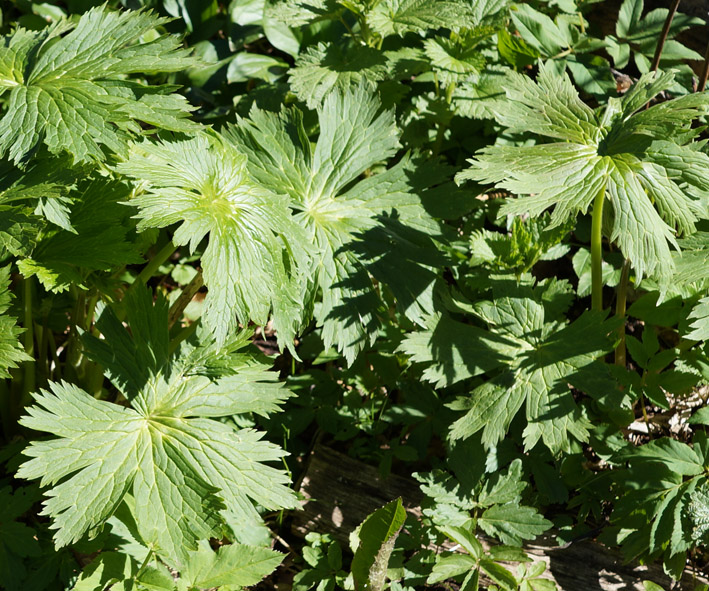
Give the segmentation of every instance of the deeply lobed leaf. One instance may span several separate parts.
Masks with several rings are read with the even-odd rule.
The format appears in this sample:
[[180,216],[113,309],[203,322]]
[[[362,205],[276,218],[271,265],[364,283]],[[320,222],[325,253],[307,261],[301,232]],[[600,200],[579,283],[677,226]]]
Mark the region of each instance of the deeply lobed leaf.
[[290,347],[300,320],[298,284],[309,262],[309,250],[306,234],[292,217],[287,196],[273,194],[250,178],[246,168],[246,157],[218,136],[204,133],[190,139],[155,143],[145,142],[134,147],[127,161],[118,166],[119,171],[145,183],[145,190],[130,202],[139,209],[139,229],[164,227],[180,222],[172,240],[178,245],[188,244],[193,251],[208,234],[208,243],[202,256],[205,283],[209,289],[204,312],[204,322],[214,333],[218,342],[223,343],[239,322],[246,323],[250,320],[265,326],[272,314],[280,343]]
[[[42,485],[51,485],[43,513],[52,517],[57,547],[64,546],[101,527],[130,492],[134,499],[134,516],[142,541],[176,564],[184,562],[199,540],[223,535],[225,524],[222,510],[247,520],[258,518],[251,501],[270,509],[295,506],[295,496],[286,486],[286,474],[265,464],[282,458],[282,450],[261,440],[262,434],[249,429],[237,430],[224,423],[206,417],[219,417],[248,412],[267,412],[289,395],[276,381],[251,359],[234,357],[228,376],[205,376],[203,362],[221,354],[222,349],[205,349],[200,344],[185,344],[171,357],[167,338],[167,307],[160,303],[152,310],[148,291],[138,287],[129,296],[129,321],[135,332],[133,358],[123,356],[132,337],[109,309],[104,311],[98,325],[107,340],[86,337],[91,356],[106,366],[110,377],[131,403],[128,408],[95,399],[78,387],[63,382],[50,384],[50,391],[42,391],[22,421],[23,426],[52,434],[57,438],[33,442],[24,452],[32,458],[23,464],[17,475],[23,478],[41,478]],[[145,314],[153,314],[152,322],[145,322]]]
[[103,147],[117,153],[125,153],[131,135],[141,134],[140,122],[176,131],[192,131],[198,127],[185,118],[192,109],[184,99],[171,93],[172,87],[146,86],[126,78],[130,74],[180,71],[192,64],[187,52],[179,49],[180,41],[176,36],[161,36],[150,42],[141,42],[141,37],[167,21],[147,11],[113,11],[104,6],[90,9],[76,23],[61,20],[39,31],[30,31],[20,28],[12,35],[4,37],[0,49],[0,93],[6,93],[6,111],[0,122],[0,151],[17,163],[23,161],[43,142],[52,153],[69,152],[77,162],[105,159]]
[[515,73],[505,86],[509,101],[501,105],[497,114],[498,120],[513,131],[530,132],[559,141],[531,146],[496,146],[483,149],[471,162],[472,167],[456,176],[458,181],[469,179],[495,184],[520,196],[502,206],[500,214],[539,214],[553,206],[552,226],[560,224],[578,214],[586,212],[598,194],[603,193],[611,208],[609,238],[618,243],[623,254],[630,259],[639,280],[645,273],[668,281],[674,267],[670,247],[679,248],[674,235],[693,232],[698,219],[708,217],[704,200],[707,189],[705,180],[689,172],[690,168],[682,159],[709,164],[709,158],[687,143],[691,121],[708,111],[709,98],[701,93],[664,102],[646,109],[641,108],[657,94],[672,85],[672,73],[646,74],[621,100],[611,99],[604,114],[599,118],[580,99],[567,76],[553,75],[551,67],[542,65],[536,82]]

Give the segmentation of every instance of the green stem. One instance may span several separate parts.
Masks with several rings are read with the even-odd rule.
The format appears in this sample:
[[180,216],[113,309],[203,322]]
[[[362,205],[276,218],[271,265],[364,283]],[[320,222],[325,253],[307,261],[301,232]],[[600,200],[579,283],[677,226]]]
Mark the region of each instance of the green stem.
[[340,19],[339,19],[344,26],[347,30],[350,35],[353,39],[355,38],[355,34],[351,28],[347,23],[343,16],[340,16]]
[[154,275],[162,264],[169,259],[176,250],[176,248],[174,244],[170,239],[162,248],[149,262],[143,269],[136,279],[133,285],[139,284],[143,285],[147,283],[150,278]]
[[593,206],[592,217],[591,252],[592,282],[592,309],[601,311],[603,308],[602,247],[602,229],[603,209],[605,197],[605,186],[595,198]]
[[[432,149],[432,154],[435,158],[439,154],[444,140],[445,133],[448,128],[448,124],[442,122],[438,124],[437,134]],[[454,93],[457,86],[455,82],[452,82],[447,85],[445,92],[445,100],[448,106],[450,106],[452,102]]]
[[32,359],[25,362],[23,367],[24,371],[24,376],[22,393],[20,401],[21,406],[25,406],[30,403],[31,399],[30,394],[35,391],[36,382],[34,352],[35,354],[34,337],[33,314],[32,308],[33,300],[33,280],[29,277],[25,277],[23,281],[24,291],[24,345],[25,353]]
[[44,315],[42,326],[37,325],[38,333],[37,337],[38,347],[38,371],[41,378],[40,383],[41,387],[46,386],[49,379],[49,371],[48,340],[50,331],[48,325],[48,315]]
[[178,348],[179,344],[191,336],[197,329],[200,323],[199,319],[186,327],[181,330],[169,343],[169,354],[172,355]]
[[630,269],[630,259],[625,259],[622,269],[620,281],[617,289],[616,312],[616,316],[623,321],[618,330],[619,342],[615,350],[615,364],[621,367],[626,367],[626,352],[625,329],[625,318],[627,298],[627,292],[629,283]]
[[74,311],[71,320],[71,327],[67,346],[66,367],[73,371],[76,378],[79,374],[79,368],[82,354],[79,330],[83,328],[86,309],[86,292],[82,290],[76,290],[76,301]]
[[174,324],[179,320],[180,320],[186,308],[204,284],[202,272],[200,269],[196,274],[192,280],[184,287],[182,292],[169,309],[168,316],[168,327],[171,329]]
[[134,576],[134,580],[138,580],[145,571],[154,557],[155,555],[155,551],[151,549],[147,555],[144,561]]
[[557,54],[553,56],[549,59],[559,59],[565,57],[569,55],[573,52],[573,48],[566,48],[568,49],[564,50]]
[[446,89],[446,94],[445,99],[447,104],[449,105],[452,103],[453,95],[457,86],[455,82],[450,82],[452,83],[449,83]]
[[48,380],[53,380],[57,381],[61,379],[61,371],[60,360],[57,351],[57,347],[55,338],[53,333],[51,330],[47,329],[49,345],[49,349],[51,356],[52,361],[54,364],[54,371],[51,371],[51,368],[48,368]]

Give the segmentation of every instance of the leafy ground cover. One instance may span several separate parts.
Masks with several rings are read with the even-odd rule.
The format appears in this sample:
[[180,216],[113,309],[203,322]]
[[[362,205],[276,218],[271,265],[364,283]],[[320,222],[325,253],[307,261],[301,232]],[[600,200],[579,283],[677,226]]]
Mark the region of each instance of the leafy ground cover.
[[[556,587],[521,546],[546,533],[562,545],[592,536],[630,560],[657,562],[677,581],[688,567],[709,571],[709,151],[706,143],[708,59],[684,43],[683,32],[707,24],[672,7],[646,7],[642,0],[231,0],[16,1],[0,3],[0,402],[3,436],[0,464],[0,586],[8,591],[260,589],[407,591],[421,589],[552,591]],[[324,532],[312,531],[301,541],[288,528],[306,456],[319,443],[390,472],[416,478],[424,499],[420,518],[406,512],[399,498],[374,512],[351,535],[349,549]],[[459,552],[438,551],[446,540]]]

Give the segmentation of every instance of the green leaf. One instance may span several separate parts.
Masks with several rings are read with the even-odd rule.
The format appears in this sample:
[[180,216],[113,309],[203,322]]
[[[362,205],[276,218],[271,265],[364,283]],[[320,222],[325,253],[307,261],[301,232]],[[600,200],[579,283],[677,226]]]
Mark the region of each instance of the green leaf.
[[709,406],[705,406],[700,408],[688,419],[688,423],[692,424],[696,424],[709,425]]
[[[320,135],[313,149],[305,132],[300,111],[283,109],[279,115],[254,109],[247,120],[242,119],[226,131],[225,138],[248,156],[248,168],[255,181],[289,197],[296,212],[295,220],[306,232],[305,243],[314,245],[319,255],[312,259],[303,296],[305,310],[313,309],[316,297],[322,296],[322,303],[314,311],[326,349],[336,345],[350,364],[359,351],[371,343],[379,326],[380,301],[364,266],[350,244],[373,229],[383,229],[381,219],[390,219],[422,233],[437,234],[437,225],[424,210],[417,192],[426,187],[426,180],[416,176],[412,159],[404,158],[392,168],[360,180],[360,174],[394,154],[399,144],[393,111],[382,111],[380,102],[364,85],[344,92],[332,92],[318,110]],[[408,294],[400,298],[413,318],[420,320],[422,304]],[[428,272],[426,281],[435,281],[435,276]],[[387,239],[396,238],[387,230]]]
[[27,355],[18,342],[18,337],[24,331],[17,327],[15,318],[7,314],[12,295],[9,290],[10,278],[10,266],[0,267],[0,378],[10,378],[9,368],[17,368],[19,364],[25,361],[30,361],[32,358]]
[[522,462],[518,457],[510,465],[506,474],[501,474],[495,479],[491,479],[486,482],[486,486],[478,496],[478,502],[481,506],[486,507],[496,504],[503,504],[515,502],[519,500],[522,492],[527,486],[522,480]]
[[323,20],[334,20],[345,11],[339,1],[335,0],[281,0],[273,3],[266,10],[266,14],[269,18],[273,18],[285,23],[292,27],[297,27],[308,24],[314,21]]
[[358,532],[359,544],[354,554],[351,569],[354,581],[355,589],[359,591],[369,590],[374,591],[383,591],[389,559],[394,548],[394,543],[406,520],[406,513],[400,497],[369,515],[361,525]]
[[[107,367],[108,374],[130,403],[129,408],[96,399],[77,387],[63,382],[50,384],[51,392],[41,391],[21,422],[25,427],[54,434],[54,439],[32,442],[24,453],[32,458],[20,467],[19,478],[41,478],[43,486],[52,485],[42,513],[52,517],[57,547],[67,545],[100,528],[130,492],[135,500],[133,511],[139,534],[145,543],[175,564],[184,563],[188,550],[196,549],[198,540],[222,535],[224,519],[220,512],[225,509],[244,520],[258,518],[252,500],[269,509],[292,507],[296,504],[284,473],[264,463],[278,461],[284,453],[271,443],[261,441],[262,434],[250,429],[236,430],[229,425],[207,417],[227,416],[252,410],[247,401],[276,377],[265,372],[257,377],[247,363],[247,373],[264,383],[249,387],[247,378],[240,379],[238,366],[230,370],[232,376],[204,375],[204,361],[216,356],[213,342],[184,344],[171,357],[167,337],[167,307],[161,299],[153,309],[148,289],[135,287],[128,295],[128,320],[134,338],[109,309],[104,311],[97,325],[106,340],[88,337],[86,343],[90,354]],[[246,395],[233,387],[246,381]],[[123,357],[124,351],[131,351],[132,357]],[[285,397],[288,393],[273,385]]]
[[515,591],[517,588],[517,582],[513,574],[505,567],[489,559],[484,559],[480,561],[480,566],[494,582],[501,586],[505,591]]
[[564,255],[568,248],[559,245],[571,229],[570,223],[547,229],[550,220],[546,214],[539,218],[524,220],[518,216],[514,218],[507,234],[485,230],[480,230],[472,233],[470,238],[471,264],[486,264],[496,270],[512,270],[519,274],[526,272],[540,260],[553,260]]
[[685,336],[689,339],[704,341],[709,339],[709,297],[705,297],[698,302],[692,310],[688,318],[692,321],[690,326],[693,330]]
[[20,257],[30,255],[36,243],[37,235],[41,227],[40,221],[28,208],[22,207],[16,207],[0,206],[0,254],[3,248],[12,255]]
[[437,526],[440,531],[451,540],[458,544],[470,554],[470,557],[476,561],[481,557],[484,551],[482,544],[479,542],[471,528],[451,526]]
[[291,215],[288,197],[274,194],[250,179],[246,166],[246,157],[231,144],[217,136],[204,133],[191,139],[156,143],[145,142],[134,147],[128,160],[117,167],[119,171],[147,183],[147,187],[130,202],[139,209],[139,229],[164,227],[181,222],[173,237],[176,245],[188,245],[193,252],[208,233],[209,240],[202,256],[204,280],[209,291],[205,304],[204,321],[222,344],[238,322],[245,324],[250,320],[264,326],[272,315],[280,344],[290,347],[300,322],[298,291],[299,275],[304,272],[310,251],[306,235]]
[[222,585],[249,586],[259,583],[264,577],[272,572],[283,561],[283,555],[270,549],[239,544],[222,545],[215,553],[206,542],[200,542],[198,550],[189,554],[187,563],[181,573],[181,577],[188,585],[201,588],[209,588],[218,587]]
[[523,540],[530,540],[541,534],[552,526],[553,524],[538,513],[536,509],[515,503],[513,504],[494,505],[484,511],[478,520],[478,526],[489,535],[500,539],[504,544],[521,546]]
[[[78,179],[90,175],[89,167],[71,167],[69,158],[53,158],[43,150],[38,158],[23,170],[6,161],[0,162],[0,173],[2,190],[0,194],[0,204],[31,208],[35,216],[42,216],[55,225],[71,232],[75,231],[72,226],[69,217],[72,200],[69,196]],[[28,245],[33,243],[34,236],[42,226],[38,226],[29,236],[25,236],[22,252],[16,256],[25,256]],[[9,226],[13,222],[7,222]]]
[[310,46],[301,53],[289,75],[289,82],[291,89],[309,108],[314,109],[323,104],[324,99],[334,90],[345,91],[364,84],[374,85],[374,83],[385,78],[386,72],[386,61],[383,53],[362,45],[352,45],[342,48],[338,45],[320,42],[316,45]]
[[96,589],[104,589],[117,583],[131,579],[136,574],[138,567],[130,557],[122,553],[110,551],[104,551],[99,554],[89,565],[85,567],[72,590],[75,591],[96,591]]
[[571,45],[572,41],[568,34],[568,29],[559,26],[548,16],[525,4],[517,4],[510,14],[513,21],[523,40],[546,56],[552,57]]
[[[627,65],[631,50],[635,55],[635,62],[641,56],[649,60],[653,57],[657,38],[661,33],[669,11],[665,8],[660,8],[650,11],[643,18],[644,0],[625,0],[620,8],[615,31],[618,38],[610,37],[606,38],[606,43],[610,43],[614,49],[610,53],[613,58],[616,68],[623,68]],[[705,24],[701,19],[677,12],[672,19],[661,57],[660,68],[667,69],[667,65],[682,59],[700,59],[702,57],[673,40],[678,34],[692,26]]]
[[231,83],[245,82],[252,79],[260,79],[272,83],[284,75],[288,67],[287,63],[279,59],[264,55],[243,52],[237,54],[230,62],[227,71],[227,81]]
[[[57,292],[65,291],[72,286],[86,287],[85,281],[90,272],[114,270],[128,264],[143,262],[136,248],[128,239],[134,223],[128,220],[132,210],[123,203],[129,198],[130,189],[126,184],[101,177],[83,180],[69,195],[74,204],[70,211],[72,231],[64,229],[46,233],[33,250],[31,256],[18,261],[19,270],[27,277],[36,275],[46,289]],[[100,210],[101,216],[95,215]]]
[[76,23],[64,19],[36,32],[19,28],[10,36],[6,36],[0,49],[0,92],[9,92],[5,98],[6,111],[0,122],[0,150],[18,164],[43,142],[52,153],[69,152],[76,162],[105,159],[103,148],[122,154],[126,152],[129,137],[141,133],[139,121],[176,131],[192,131],[197,126],[185,118],[192,109],[183,98],[170,93],[171,87],[150,87],[128,80],[126,76],[135,73],[177,72],[193,64],[185,50],[179,49],[181,42],[177,36],[162,36],[149,43],[140,43],[141,36],[167,22],[145,11],[112,11],[104,6],[88,10]]
[[661,553],[666,567],[676,573],[682,571],[684,558],[680,559],[693,545],[692,522],[689,505],[696,490],[706,485],[705,460],[701,445],[704,436],[697,434],[695,438],[693,447],[668,438],[657,439],[638,447],[631,446],[617,455],[617,460],[628,460],[628,467],[618,472],[617,480],[622,484],[611,518],[614,523],[623,525],[628,531],[622,543],[625,555],[629,557],[642,557]]
[[425,52],[443,84],[447,84],[469,78],[471,74],[476,74],[481,72],[485,65],[486,61],[480,50],[476,47],[478,43],[494,34],[495,30],[489,26],[478,29],[467,30],[461,35],[452,34],[452,38],[447,38],[438,36],[425,40],[424,45]]
[[176,591],[176,582],[168,568],[163,565],[158,563],[158,564],[148,566],[137,578],[137,582],[141,590],[150,591]]
[[9,486],[3,486],[0,490],[0,570],[3,574],[3,583],[9,589],[20,589],[27,575],[26,558],[41,555],[41,548],[37,538],[37,532],[19,519],[41,498],[36,487],[25,487],[14,490]]
[[495,369],[512,360],[517,349],[517,344],[502,337],[472,325],[455,321],[448,316],[431,317],[429,324],[430,328],[413,332],[406,335],[399,348],[400,351],[410,356],[413,362],[426,365],[422,375],[424,379],[431,382],[437,387],[449,386],[463,380]]
[[676,474],[687,476],[701,475],[704,471],[703,461],[690,446],[670,438],[664,437],[651,441],[644,445],[626,450],[620,457],[635,461],[641,458],[648,461],[665,463]]
[[567,76],[556,76],[549,65],[542,65],[536,83],[521,74],[511,74],[506,88],[509,101],[499,108],[498,119],[512,131],[529,132],[562,141],[531,146],[496,146],[483,149],[471,163],[473,167],[457,176],[457,180],[469,179],[497,185],[521,196],[505,203],[500,214],[537,216],[552,206],[551,225],[555,226],[586,212],[598,194],[603,192],[611,207],[607,233],[610,240],[617,242],[623,255],[631,260],[638,279],[647,273],[668,282],[674,269],[669,245],[678,246],[674,233],[692,233],[699,218],[704,216],[703,206],[692,194],[706,192],[706,181],[688,173],[679,162],[682,154],[704,159],[691,145],[685,145],[692,120],[706,112],[709,97],[692,95],[664,102],[647,109],[641,108],[655,95],[672,84],[672,73],[646,74],[621,100],[611,100],[600,119],[580,99]]
[[529,45],[520,37],[511,35],[508,31],[504,29],[498,32],[498,50],[501,57],[505,59],[508,63],[516,68],[521,68],[535,64],[540,53],[534,48]]
[[687,507],[687,512],[692,524],[692,538],[697,544],[706,542],[707,536],[709,533],[709,487],[705,482],[704,486],[698,488],[690,494],[690,501]]
[[427,584],[432,585],[461,575],[467,573],[476,568],[477,562],[473,557],[463,554],[453,554],[445,555],[445,554],[438,558],[430,574],[426,580]]
[[603,316],[588,312],[569,325],[546,320],[547,313],[544,306],[529,289],[517,288],[507,294],[505,288],[498,293],[493,292],[494,300],[480,302],[477,307],[479,314],[490,325],[491,333],[515,343],[516,353],[508,356],[497,375],[476,388],[469,397],[462,397],[450,407],[467,412],[452,425],[450,436],[454,439],[466,438],[483,429],[482,442],[491,449],[502,438],[522,404],[526,404],[527,425],[524,431],[525,449],[531,449],[540,439],[555,454],[570,448],[569,435],[583,442],[588,436],[589,422],[583,418],[568,387],[585,368],[611,349],[612,343],[609,337],[615,322],[603,320]]
[[459,0],[384,0],[375,5],[373,9],[367,13],[367,22],[374,31],[383,37],[394,35],[403,36],[408,33],[415,32],[423,32],[443,28],[460,29],[458,28],[474,25],[474,15],[470,4]]

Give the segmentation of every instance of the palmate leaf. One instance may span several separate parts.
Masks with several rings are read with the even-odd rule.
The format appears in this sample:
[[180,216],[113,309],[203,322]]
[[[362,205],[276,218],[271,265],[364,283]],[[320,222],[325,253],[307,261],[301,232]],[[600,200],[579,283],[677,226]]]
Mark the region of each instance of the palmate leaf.
[[281,345],[290,346],[300,322],[298,291],[298,276],[308,263],[309,243],[305,233],[292,217],[287,196],[274,194],[251,180],[246,169],[246,157],[218,136],[204,133],[191,139],[156,143],[144,142],[134,147],[127,161],[117,167],[119,171],[146,183],[145,190],[130,202],[139,209],[139,229],[164,227],[182,222],[172,238],[176,245],[188,244],[193,251],[208,234],[208,244],[202,257],[205,284],[209,288],[203,319],[219,341],[223,343],[238,321],[246,323],[250,320],[265,326],[271,314]]
[[630,446],[616,456],[613,462],[628,461],[628,467],[618,471],[617,480],[621,483],[620,496],[610,520],[625,529],[622,546],[627,557],[632,558],[661,554],[670,573],[676,580],[680,576],[685,564],[685,554],[698,540],[693,528],[698,524],[689,510],[690,502],[698,500],[697,493],[707,486],[706,472],[709,462],[706,452],[708,448],[706,435],[699,431],[694,438],[692,446],[667,438],[661,438],[637,447]]
[[15,256],[29,256],[36,244],[37,236],[42,225],[41,220],[32,214],[32,210],[26,207],[12,207],[0,205],[0,256],[4,255],[4,250]]
[[[289,195],[296,213],[295,219],[307,232],[307,242],[314,244],[319,257],[312,259],[305,308],[311,308],[315,297],[321,294],[322,302],[314,314],[322,327],[326,348],[335,344],[351,364],[359,350],[372,340],[379,325],[376,315],[379,300],[364,267],[347,244],[372,228],[379,227],[378,216],[395,213],[399,223],[428,234],[435,234],[438,228],[422,207],[417,191],[427,180],[419,180],[413,172],[411,159],[405,158],[391,169],[355,182],[365,170],[393,155],[398,145],[398,135],[393,112],[381,110],[379,99],[363,86],[330,94],[319,109],[320,135],[313,150],[303,127],[301,114],[297,109],[283,110],[279,115],[254,109],[249,119],[229,128],[225,136],[249,157],[249,170],[256,181],[276,192]],[[420,307],[412,306],[410,312],[415,316]]]
[[173,87],[149,87],[126,79],[127,74],[181,71],[193,63],[181,46],[177,36],[162,36],[148,43],[140,43],[140,37],[168,21],[145,11],[112,11],[103,6],[90,9],[75,23],[63,19],[37,32],[19,28],[10,36],[5,37],[0,48],[0,92],[6,92],[6,112],[0,121],[0,151],[18,164],[43,142],[52,153],[69,152],[76,161],[104,160],[103,147],[118,153],[125,153],[130,136],[141,132],[140,122],[175,131],[191,131],[197,126],[185,118],[192,109],[184,99],[171,93]]
[[333,20],[338,18],[344,11],[342,4],[336,0],[279,0],[266,6],[266,16],[276,19],[287,24],[291,27],[298,27],[319,20]]
[[129,293],[127,307],[132,336],[110,309],[103,311],[97,325],[106,340],[86,336],[89,355],[107,369],[108,376],[130,402],[130,408],[96,399],[77,387],[63,382],[50,385],[51,392],[42,391],[21,421],[24,426],[56,435],[54,439],[33,442],[24,452],[31,457],[17,472],[21,478],[41,478],[42,485],[51,485],[43,513],[52,517],[57,547],[64,546],[99,528],[112,515],[128,493],[132,493],[134,518],[142,541],[174,564],[186,562],[188,551],[196,549],[198,540],[223,535],[225,521],[219,511],[226,510],[247,521],[258,517],[251,501],[270,509],[295,506],[295,496],[286,486],[286,474],[263,463],[280,460],[284,453],[272,444],[261,441],[262,434],[250,429],[236,430],[227,424],[210,418],[271,409],[289,395],[261,363],[227,350],[233,361],[229,376],[204,375],[205,362],[220,356],[224,350],[206,340],[206,350],[198,341],[181,345],[173,356],[169,354],[166,301],[159,299],[154,308],[148,290],[137,286]]
[[494,333],[473,325],[458,322],[446,315],[437,315],[429,319],[426,329],[412,332],[406,335],[398,350],[410,356],[412,362],[426,365],[422,375],[424,379],[431,382],[438,388],[449,386],[461,381],[500,367],[505,363],[513,359],[517,349],[516,343]]
[[459,0],[384,0],[377,3],[367,15],[367,22],[374,31],[383,37],[394,35],[403,36],[407,33],[416,32],[423,32],[442,28],[457,29],[475,24],[473,8],[470,3]]
[[[54,158],[44,151],[38,154],[34,161],[22,170],[7,160],[0,161],[0,204],[31,209],[36,216],[41,216],[53,224],[70,232],[75,232],[71,224],[70,215],[72,200],[69,195],[79,179],[91,174],[87,167],[72,167],[69,157]],[[15,253],[17,257],[27,255],[29,252]],[[37,230],[41,229],[42,225],[36,225]],[[30,234],[37,234],[36,230]]]
[[689,316],[690,324],[692,331],[686,335],[686,338],[701,341],[709,340],[709,297],[704,297],[695,306]]
[[553,206],[551,226],[559,225],[579,213],[585,213],[601,191],[609,205],[609,238],[618,243],[623,254],[630,259],[638,279],[647,274],[668,281],[674,267],[669,245],[678,246],[674,235],[694,232],[696,220],[708,216],[704,203],[709,187],[706,179],[682,162],[685,157],[707,169],[709,157],[685,142],[691,121],[707,111],[709,97],[701,93],[668,101],[646,109],[641,109],[653,97],[672,84],[673,74],[645,74],[621,100],[611,99],[604,114],[599,117],[582,102],[567,76],[553,75],[551,67],[542,65],[536,82],[520,74],[511,74],[505,86],[509,100],[497,113],[499,121],[513,131],[528,132],[559,141],[532,146],[496,146],[483,149],[471,163],[471,168],[459,174],[457,180],[471,179],[491,183],[521,196],[502,205],[501,214],[529,214],[536,216]]
[[449,37],[437,36],[424,40],[424,51],[441,83],[462,82],[470,79],[472,74],[479,74],[483,69],[486,63],[486,59],[478,47],[479,43],[489,38],[496,33],[496,28],[491,26],[478,26],[464,29],[458,33],[453,32]]
[[11,298],[11,292],[9,291],[10,271],[10,266],[0,268],[0,378],[7,378],[11,377],[8,371],[9,368],[17,368],[19,363],[31,359],[19,345],[18,338],[22,330],[16,326],[16,322],[14,318],[7,314]]
[[134,224],[128,219],[133,211],[123,203],[129,199],[130,187],[126,184],[99,176],[81,181],[75,189],[67,194],[72,204],[70,212],[71,230],[55,228],[44,233],[31,252],[16,263],[25,277],[36,276],[46,289],[57,292],[65,291],[73,285],[84,288],[87,276],[94,271],[107,271],[143,261],[129,236]]
[[369,47],[358,45],[353,45],[343,48],[334,44],[321,42],[304,50],[297,60],[295,66],[289,73],[289,81],[292,91],[313,110],[321,105],[325,97],[333,90],[345,91],[362,83],[374,83],[386,77],[386,60],[383,53]]
[[[315,296],[322,295],[322,302],[314,314],[318,322],[323,327],[323,339],[327,347],[335,344],[351,364],[359,350],[371,341],[379,325],[376,316],[380,303],[365,269],[347,244],[373,228],[383,227],[376,218],[395,212],[399,223],[428,234],[435,234],[437,226],[424,210],[416,191],[418,186],[410,159],[404,158],[394,167],[353,184],[363,171],[393,155],[398,145],[398,135],[392,111],[382,112],[379,100],[363,85],[354,89],[330,94],[318,112],[320,123],[320,136],[313,150],[304,130],[301,113],[294,109],[282,111],[279,115],[257,110],[226,132],[226,138],[249,156],[249,170],[257,181],[275,191],[289,195],[296,213],[295,220],[307,231],[307,241],[314,244],[320,257],[312,260],[304,307],[311,310]],[[407,307],[407,312],[416,318],[421,305]],[[411,301],[408,293],[401,301]]]
[[[441,319],[441,334],[437,335],[438,327],[434,327],[430,337],[409,336],[400,349],[414,355],[414,360],[429,362],[425,377],[443,385],[485,372],[495,376],[473,390],[469,397],[459,397],[450,407],[467,412],[452,425],[450,436],[452,440],[470,437],[482,429],[482,442],[490,449],[503,438],[513,419],[525,404],[527,423],[524,433],[525,449],[532,449],[540,440],[555,454],[570,449],[570,437],[583,441],[587,440],[589,424],[574,401],[568,384],[575,384],[594,360],[611,350],[613,343],[608,336],[616,325],[615,321],[604,321],[603,314],[587,313],[569,325],[556,321],[551,306],[529,288],[501,286],[493,289],[494,300],[481,302],[476,305],[478,315],[489,327],[489,331]],[[458,334],[457,326],[461,329],[460,338],[454,336],[450,344],[445,344],[445,334]],[[425,353],[427,344],[431,352]]]

